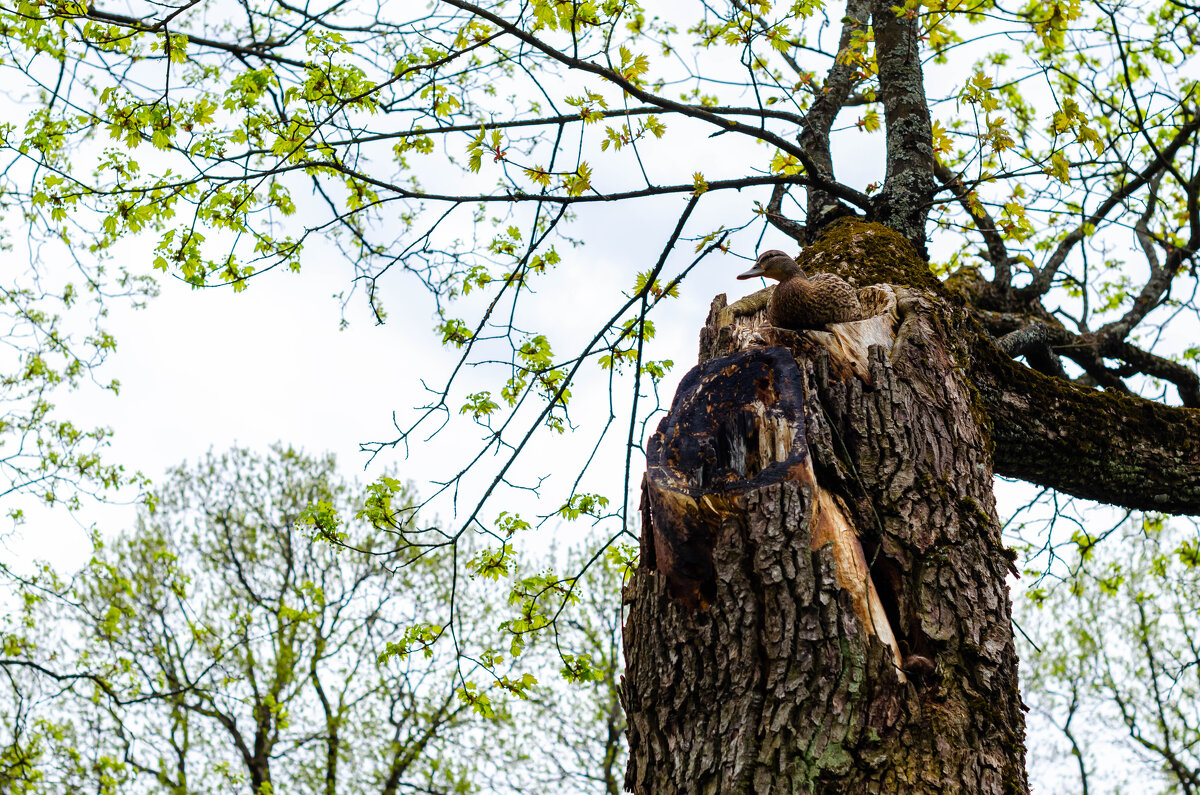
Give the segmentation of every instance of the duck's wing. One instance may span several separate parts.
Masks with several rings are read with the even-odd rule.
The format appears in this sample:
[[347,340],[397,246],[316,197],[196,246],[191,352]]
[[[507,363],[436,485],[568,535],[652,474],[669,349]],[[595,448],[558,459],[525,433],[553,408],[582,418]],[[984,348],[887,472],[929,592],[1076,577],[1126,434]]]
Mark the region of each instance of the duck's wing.
[[848,322],[862,319],[862,311],[856,289],[846,281],[833,274],[821,273],[810,278],[814,302],[823,309],[822,314],[829,318],[824,322]]

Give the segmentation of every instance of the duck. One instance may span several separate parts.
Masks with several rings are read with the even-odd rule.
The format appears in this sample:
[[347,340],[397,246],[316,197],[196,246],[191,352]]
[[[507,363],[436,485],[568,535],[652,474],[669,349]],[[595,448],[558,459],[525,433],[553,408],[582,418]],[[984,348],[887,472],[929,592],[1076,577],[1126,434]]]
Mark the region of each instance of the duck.
[[820,329],[831,323],[853,322],[862,319],[862,311],[856,289],[843,279],[833,274],[821,273],[809,278],[793,257],[780,250],[773,249],[762,252],[751,269],[737,276],[739,280],[763,277],[779,281],[767,305],[767,320],[774,326],[787,329]]

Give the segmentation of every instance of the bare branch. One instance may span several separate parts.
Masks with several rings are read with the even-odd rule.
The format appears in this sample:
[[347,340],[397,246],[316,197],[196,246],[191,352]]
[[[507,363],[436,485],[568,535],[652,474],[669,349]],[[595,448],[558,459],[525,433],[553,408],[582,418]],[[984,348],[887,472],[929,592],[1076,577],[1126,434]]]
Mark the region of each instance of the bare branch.
[[[1163,148],[1161,155],[1152,160],[1130,180],[1114,191],[1085,219],[1061,241],[1043,267],[1039,269],[1030,285],[1019,290],[1018,294],[1025,299],[1046,294],[1055,276],[1074,247],[1085,237],[1087,229],[1093,228],[1107,217],[1112,210],[1121,205],[1123,201],[1167,169],[1174,157],[1200,128],[1200,114],[1192,114],[1191,118],[1182,125],[1169,144]],[[1187,113],[1187,107],[1182,107],[1181,112]]]
[[[228,52],[240,57],[252,57],[265,61],[303,68],[310,64],[271,52],[278,45],[272,44],[237,45],[180,32],[174,33],[185,37],[189,43],[202,47]],[[141,32],[157,32],[166,30],[169,23],[180,11],[150,25],[143,19],[97,9],[94,5],[89,7],[86,14],[81,17],[109,23]],[[190,3],[183,10],[196,4]]]
[[741,133],[773,145],[797,158],[803,164],[811,182],[820,185],[831,194],[863,209],[870,209],[873,203],[866,195],[835,182],[822,180],[811,175],[819,174],[819,170],[804,149],[767,130],[750,126],[721,116],[706,109],[688,105],[658,96],[642,88],[611,69],[567,54],[549,45],[502,17],[464,0],[442,0],[447,4],[471,13],[497,26],[555,60],[571,68],[597,75],[619,87],[640,101],[710,123],[724,132]]
[[1011,282],[1010,258],[1007,249],[994,220],[980,202],[972,200],[961,179],[961,174],[955,174],[947,167],[935,159],[934,172],[939,181],[950,190],[963,208],[973,220],[986,245],[989,262],[992,266],[994,275],[992,282],[997,291],[1007,291]]

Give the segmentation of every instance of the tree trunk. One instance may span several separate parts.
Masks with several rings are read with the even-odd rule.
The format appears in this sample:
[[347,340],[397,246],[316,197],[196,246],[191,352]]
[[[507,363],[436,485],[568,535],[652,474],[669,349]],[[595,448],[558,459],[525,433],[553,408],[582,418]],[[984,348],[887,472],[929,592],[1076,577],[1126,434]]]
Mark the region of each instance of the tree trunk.
[[[966,377],[963,315],[933,291],[872,286],[859,295],[876,316],[825,331],[792,333],[765,325],[761,293],[727,308],[719,295],[702,336],[701,363],[683,379],[671,410],[650,440],[643,488],[641,562],[627,589],[625,703],[630,744],[626,786],[635,793],[1025,793],[1023,722],[1005,576],[1013,561],[1001,543],[992,490],[991,445],[979,396]],[[893,256],[891,240],[874,255]]]

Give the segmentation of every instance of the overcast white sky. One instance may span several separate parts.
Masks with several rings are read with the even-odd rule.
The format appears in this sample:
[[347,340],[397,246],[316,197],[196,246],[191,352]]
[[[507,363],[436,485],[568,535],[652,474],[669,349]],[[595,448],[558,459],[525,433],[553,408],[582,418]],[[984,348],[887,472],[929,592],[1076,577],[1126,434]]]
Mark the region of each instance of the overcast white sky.
[[[358,451],[361,442],[395,438],[390,418],[394,410],[403,418],[425,399],[420,379],[436,384],[453,360],[434,340],[432,305],[414,280],[391,289],[388,323],[377,326],[358,300],[349,306],[350,327],[339,331],[340,303],[331,296],[348,288],[349,271],[329,247],[308,256],[302,273],[267,273],[239,295],[226,288],[195,290],[177,280],[164,278],[162,295],[140,311],[116,307],[106,326],[119,342],[118,352],[103,369],[103,377],[121,380],[120,396],[94,389],[59,397],[59,403],[80,426],[107,425],[115,431],[110,457],[154,477],[178,462],[236,444],[262,449],[278,440],[314,452],[335,451],[347,475],[360,473],[367,457]],[[560,278],[545,286],[541,296],[550,306],[563,308],[560,327],[578,325],[580,334],[597,290],[619,295],[616,272],[587,247],[572,253],[574,267],[588,270],[587,280]],[[20,556],[46,556],[67,567],[81,563],[87,552],[79,526],[58,512],[36,511],[10,548]],[[696,338],[712,295],[705,288],[688,288],[672,318],[663,320],[664,355],[679,362],[672,383],[695,361]],[[368,477],[390,462],[419,484],[447,466],[480,434],[473,427],[413,451],[406,462],[400,453],[383,452]],[[729,287],[744,292],[754,288],[732,280],[741,263],[728,256],[706,262],[710,283],[728,276]],[[83,513],[122,525],[131,520],[132,508]],[[607,387],[601,379],[575,389],[582,404]],[[662,236],[647,243],[657,251]]]

